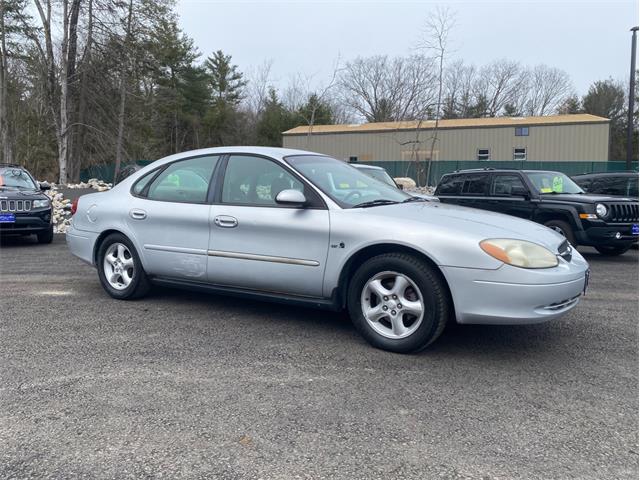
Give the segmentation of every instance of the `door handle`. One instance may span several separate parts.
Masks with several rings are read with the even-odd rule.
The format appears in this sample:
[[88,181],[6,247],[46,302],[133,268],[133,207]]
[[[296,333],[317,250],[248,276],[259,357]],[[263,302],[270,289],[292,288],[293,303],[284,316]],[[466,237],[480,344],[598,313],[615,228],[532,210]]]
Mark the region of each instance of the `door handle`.
[[135,209],[130,210],[129,214],[132,219],[141,220],[145,219],[147,216],[146,212],[143,210],[133,208]]
[[238,221],[235,217],[224,215],[219,215],[214,218],[214,224],[219,227],[224,228],[233,228],[238,225]]

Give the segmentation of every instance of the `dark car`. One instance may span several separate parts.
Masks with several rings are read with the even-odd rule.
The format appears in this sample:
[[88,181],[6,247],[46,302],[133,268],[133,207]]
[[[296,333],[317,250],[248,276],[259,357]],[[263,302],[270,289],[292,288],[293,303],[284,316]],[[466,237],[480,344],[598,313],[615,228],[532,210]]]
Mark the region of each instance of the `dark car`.
[[50,243],[53,238],[52,209],[51,201],[42,191],[50,189],[48,185],[38,183],[27,170],[18,165],[8,164],[0,164],[0,235],[25,235],[36,234],[39,243]]
[[607,173],[593,173],[576,175],[571,178],[586,192],[590,194],[597,194],[638,198],[638,172],[609,172]]
[[450,203],[502,213],[527,219],[540,223],[561,233],[575,246],[582,245],[593,246],[604,255],[619,255],[627,251],[638,239],[638,201],[631,198],[587,194],[567,176],[561,172],[505,169],[480,169],[459,171],[442,176],[435,193],[443,203]]

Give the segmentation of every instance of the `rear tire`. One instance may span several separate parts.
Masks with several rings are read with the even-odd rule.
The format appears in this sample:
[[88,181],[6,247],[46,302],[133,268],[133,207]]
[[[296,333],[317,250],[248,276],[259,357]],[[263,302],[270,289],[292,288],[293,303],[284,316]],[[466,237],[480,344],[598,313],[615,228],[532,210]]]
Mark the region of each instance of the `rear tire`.
[[371,258],[359,267],[352,278],[348,291],[347,305],[351,319],[359,333],[374,347],[394,352],[403,353],[417,352],[424,349],[437,339],[444,329],[451,311],[451,303],[447,287],[439,272],[426,262],[409,254],[399,253],[388,253]]
[[145,295],[150,290],[150,284],[134,245],[125,235],[115,233],[106,237],[99,246],[97,258],[97,266],[99,279],[106,292],[115,299],[128,300],[139,298]]
[[37,237],[38,243],[43,244],[49,244],[52,242],[54,233],[53,230],[53,226],[50,227],[50,228],[44,231],[36,233]]
[[623,246],[597,246],[593,247],[602,255],[607,256],[617,256],[621,255],[625,253],[630,249],[632,245],[627,245]]
[[577,247],[576,239],[573,230],[570,225],[566,222],[561,220],[550,220],[552,221],[545,222],[544,225],[554,230],[564,236],[569,242],[573,247]]

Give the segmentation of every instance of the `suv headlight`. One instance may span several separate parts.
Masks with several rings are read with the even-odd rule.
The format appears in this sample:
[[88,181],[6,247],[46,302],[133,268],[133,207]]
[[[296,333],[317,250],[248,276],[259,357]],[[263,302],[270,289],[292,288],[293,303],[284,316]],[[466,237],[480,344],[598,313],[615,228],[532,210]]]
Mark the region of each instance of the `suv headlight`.
[[558,265],[558,259],[556,255],[542,246],[528,241],[512,239],[488,239],[483,241],[479,244],[482,250],[489,255],[498,260],[510,265],[523,268],[535,269],[540,268],[550,268]]
[[598,203],[597,205],[596,203],[596,214],[600,217],[602,218],[606,216],[608,212],[608,211],[607,207],[603,204]]
[[32,204],[32,208],[42,208],[49,207],[50,203],[51,202],[47,199],[43,199],[45,200],[34,200]]

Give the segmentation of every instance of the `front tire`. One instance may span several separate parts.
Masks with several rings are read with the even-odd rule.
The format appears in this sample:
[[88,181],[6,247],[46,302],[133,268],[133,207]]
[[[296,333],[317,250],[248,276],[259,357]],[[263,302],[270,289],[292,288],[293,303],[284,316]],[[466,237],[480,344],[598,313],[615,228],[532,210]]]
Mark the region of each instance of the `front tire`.
[[625,253],[630,249],[632,245],[626,245],[622,246],[597,246],[593,247],[602,255],[607,256],[617,256],[621,255]]
[[36,233],[37,237],[38,243],[43,244],[49,244],[52,242],[54,233],[53,230],[53,226],[51,226],[51,227],[44,231]]
[[374,347],[400,353],[417,352],[424,349],[438,338],[443,331],[451,311],[451,304],[447,288],[441,276],[431,265],[420,259],[404,253],[388,253],[371,258],[358,268],[351,281],[348,292],[348,308],[351,319],[359,333]]
[[97,265],[100,282],[107,293],[115,299],[128,300],[142,297],[149,291],[150,285],[137,252],[131,241],[125,236],[117,232],[106,237],[100,245],[97,257]]
[[565,237],[573,247],[578,247],[576,240],[573,230],[570,225],[566,222],[561,220],[550,220],[552,221],[545,222],[544,225],[559,233]]

